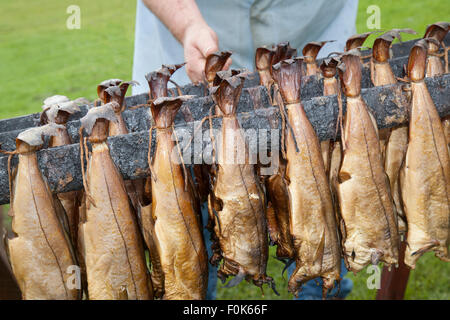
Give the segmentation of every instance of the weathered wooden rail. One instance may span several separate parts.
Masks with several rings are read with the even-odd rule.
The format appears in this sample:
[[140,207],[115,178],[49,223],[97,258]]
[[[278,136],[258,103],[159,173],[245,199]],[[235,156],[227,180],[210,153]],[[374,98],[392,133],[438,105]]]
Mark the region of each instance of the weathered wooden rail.
[[[127,135],[116,136],[108,139],[112,157],[125,179],[135,179],[145,177],[148,173],[147,157],[149,141],[148,129],[150,121],[147,108],[141,108],[126,114],[125,118],[128,126],[134,132]],[[79,156],[79,147],[76,143],[71,145],[40,150],[38,154],[39,165],[43,173],[48,179],[51,189],[55,192],[61,192],[80,189],[82,185],[81,170]],[[401,84],[363,89],[362,95],[375,117],[380,128],[395,126],[408,122],[408,92],[403,90],[405,85]],[[280,125],[278,109],[274,107],[264,107],[255,109],[255,100],[261,100],[263,106],[268,106],[268,98],[266,89],[261,86],[247,89],[240,100],[238,117],[243,129],[278,129]],[[338,112],[338,105],[337,96],[314,97],[304,102],[304,107],[311,122],[321,140],[333,139],[335,135]],[[441,116],[450,115],[450,74],[425,79],[433,99]],[[200,97],[187,102],[194,120],[199,120],[207,116],[213,103],[210,97]],[[5,187],[0,188],[0,204],[9,203],[7,163],[7,157],[3,155],[0,159],[0,184]],[[193,162],[202,158],[203,150],[207,150],[210,143],[208,135],[204,135],[203,148],[191,148],[190,155],[185,154],[185,159]],[[190,137],[198,125],[198,121],[186,123],[180,118],[175,127],[178,134],[182,138],[182,131]],[[69,123],[69,131],[75,142],[78,138],[77,133],[80,121],[76,120]],[[220,128],[221,119],[213,119],[213,128]],[[5,145],[11,146],[13,140],[13,133],[9,131],[11,135]],[[343,103],[345,111],[345,97]],[[131,99],[140,99],[138,96]],[[280,141],[271,141],[276,144]]]
[[[108,138],[112,157],[125,179],[135,179],[145,177],[149,173],[147,159],[149,136],[148,130],[152,121],[147,106],[131,110],[126,110],[123,115],[130,134]],[[247,78],[237,111],[243,129],[267,129],[258,138],[260,143],[264,139],[268,147],[279,148],[279,130],[281,123],[278,109],[270,105],[267,91],[264,87],[258,86],[259,80],[257,73],[253,73]],[[408,122],[409,94],[404,83],[381,87],[372,87],[369,66],[366,62],[363,66],[362,95],[375,117],[380,128],[391,127]],[[39,166],[49,182],[51,189],[55,192],[61,192],[82,189],[82,182],[78,143],[71,145],[47,149],[45,145],[38,153]],[[302,98],[305,110],[321,141],[335,138],[338,113],[338,103],[337,96],[322,97],[323,83],[321,76],[303,77],[302,86]],[[175,119],[175,126],[177,134],[183,145],[183,140],[191,137],[200,120],[204,119],[213,105],[212,98],[208,97],[206,88],[202,85],[191,85],[181,87],[182,93],[198,96],[186,102]],[[2,150],[14,150],[16,136],[27,128],[39,125],[40,113],[8,119],[0,120],[0,141]],[[450,74],[426,79],[427,85],[441,117],[450,115]],[[209,134],[203,134],[201,130],[195,134],[200,135],[200,147],[197,138],[188,151],[184,155],[185,162],[196,163],[203,160],[209,162],[211,149]],[[394,59],[390,60],[391,67],[398,77],[404,77],[403,69],[407,61],[410,50],[416,40],[395,44],[392,48]],[[8,173],[7,168],[7,156],[0,154],[0,186],[0,204],[9,203]],[[87,112],[89,106],[83,105],[79,113],[73,114],[67,125],[69,134],[75,143],[79,140],[78,132],[80,125],[79,119]],[[148,93],[125,98],[128,107],[144,104],[148,101]],[[221,128],[221,119],[213,119],[213,128]],[[450,35],[445,38],[446,45],[450,45]],[[270,129],[275,129],[276,137],[271,136]],[[370,51],[363,51],[362,55],[368,55]],[[345,96],[342,104],[345,111]],[[207,122],[202,129],[207,131]],[[13,164],[18,160],[13,159]]]
[[[33,127],[39,125],[40,112],[28,115],[7,119],[0,119],[0,142],[4,142],[2,133],[16,130],[19,132],[26,128]],[[393,59],[390,60],[390,64],[396,76],[403,77],[403,67],[407,62],[410,50],[417,40],[405,41],[407,42],[398,43],[392,46]],[[323,84],[321,77],[304,77],[302,85],[302,97],[303,101],[316,97],[322,96]],[[207,91],[203,85],[194,85],[190,84],[182,88],[183,94],[191,95],[195,95],[200,97],[204,96]],[[131,107],[140,104],[146,103],[148,99],[148,94],[142,94],[126,98],[127,106]],[[362,88],[371,88],[373,86],[370,80],[370,72],[368,64],[363,66]],[[259,79],[257,74],[250,74],[245,84],[246,88],[254,87],[258,85]],[[72,121],[80,119],[88,111],[88,106],[81,106],[81,112],[75,114],[71,117]],[[445,39],[444,43],[450,46],[450,33]],[[370,50],[361,51],[363,56],[370,54]],[[180,115],[175,122],[184,121]],[[125,115],[133,112],[133,110],[126,110]]]

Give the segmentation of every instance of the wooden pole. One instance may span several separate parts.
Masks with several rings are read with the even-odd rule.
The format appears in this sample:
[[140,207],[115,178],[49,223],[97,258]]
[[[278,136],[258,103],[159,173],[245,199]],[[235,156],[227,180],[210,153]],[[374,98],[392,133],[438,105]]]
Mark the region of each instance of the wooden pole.
[[384,267],[381,278],[381,287],[378,291],[376,296],[376,300],[403,300],[407,285],[410,272],[410,268],[404,264],[404,259],[406,246],[406,242],[402,242],[400,246],[399,255],[399,264],[398,268],[393,268],[389,272],[388,268]]

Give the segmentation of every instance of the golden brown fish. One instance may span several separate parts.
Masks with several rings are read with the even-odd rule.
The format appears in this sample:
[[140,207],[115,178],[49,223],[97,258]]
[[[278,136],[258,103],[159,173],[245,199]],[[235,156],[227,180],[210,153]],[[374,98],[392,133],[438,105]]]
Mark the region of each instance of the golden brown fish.
[[175,98],[159,98],[152,102],[151,109],[156,126],[156,147],[154,156],[151,163],[152,173],[152,214],[154,222],[154,230],[156,237],[156,243],[164,276],[164,294],[163,299],[171,300],[180,299],[196,300],[205,298],[208,278],[207,255],[205,247],[198,213],[192,188],[186,182],[188,172],[183,171],[183,167],[180,163],[180,155],[174,141],[173,122],[176,114],[183,102],[192,96],[180,96]]
[[67,221],[64,210],[56,196],[53,196],[46,180],[39,169],[36,151],[44,144],[43,135],[56,135],[58,129],[63,129],[61,125],[49,124],[44,126],[29,129],[19,134],[16,140],[16,152],[19,156],[19,162],[17,172],[10,181],[11,191],[10,216],[12,216],[12,227],[15,237],[8,241],[8,246],[12,269],[21,291],[24,300],[71,300],[81,298],[81,289],[76,287],[77,282],[73,273],[76,269],[77,263],[74,251],[68,234]]
[[[148,249],[152,267],[151,275],[155,298],[161,298],[164,294],[164,273],[161,264],[161,260],[158,253],[156,236],[154,228],[154,220],[152,214],[152,203],[142,206],[138,209],[141,220],[142,230],[146,245]],[[156,100],[158,98],[168,96],[168,83],[174,72],[181,68],[184,64],[180,64],[176,65],[163,65],[161,69],[147,74],[146,77],[149,87],[149,102]],[[144,189],[144,195],[151,203],[152,195],[151,177],[147,177]]]
[[267,227],[265,219],[265,200],[254,165],[249,163],[249,152],[236,115],[236,110],[243,84],[244,79],[238,75],[224,80],[212,90],[215,101],[223,114],[221,143],[217,151],[218,160],[213,189],[208,202],[210,220],[214,226],[215,242],[213,246],[214,254],[211,260],[212,265],[218,265],[222,257],[223,261],[218,272],[218,277],[224,282],[228,276],[238,276],[229,282],[228,286],[234,285],[243,279],[252,280],[255,285],[261,287],[266,282],[274,288],[273,280],[266,275],[266,269],[268,254]]
[[[282,158],[282,153],[278,157],[279,160],[277,172],[269,177],[262,177],[266,190],[269,202],[266,211],[267,226],[271,242],[271,244],[277,245],[276,257],[286,263],[293,260],[295,254],[290,233],[288,202],[288,192],[285,179],[286,160]],[[274,99],[271,97],[272,91],[272,86],[274,82],[272,78],[272,65],[277,63],[281,60],[287,59],[296,54],[296,50],[290,47],[289,43],[285,42],[271,48],[261,47],[256,50],[255,59],[255,64],[260,80],[260,85],[266,86],[271,101]]]
[[[449,31],[450,29],[450,22],[438,22],[428,26],[425,33],[424,38],[432,39],[436,41],[428,41],[428,51],[426,71],[426,76],[429,77],[444,74],[446,69],[442,61],[441,56],[439,53],[440,45]],[[445,51],[444,54],[448,54]]]
[[337,229],[329,184],[325,171],[319,141],[314,130],[307,117],[300,100],[300,94],[302,67],[302,58],[296,58],[283,61],[273,66],[273,75],[287,109],[288,123],[291,130],[287,130],[286,151],[287,162],[286,171],[287,187],[289,194],[290,231],[292,236],[295,253],[296,267],[289,280],[289,291],[296,294],[306,281],[319,277],[323,280],[323,294],[334,287],[336,281],[340,280],[340,252]]
[[[126,108],[125,97],[127,91],[130,85],[139,84],[135,81],[130,81],[126,82],[122,82],[118,85],[111,85],[102,92],[103,94],[99,97],[103,103],[108,103],[114,101],[118,104],[114,106],[114,111],[118,122],[110,121],[109,124],[109,136],[113,136],[125,134],[129,133],[122,115]],[[125,180],[125,187],[132,203],[134,209],[140,214],[139,207],[143,205],[148,204],[151,200],[145,196],[144,191],[145,179],[137,179],[135,180]]]
[[[438,51],[441,43],[450,29],[450,22],[437,22],[437,23],[430,25],[427,29],[425,33],[424,38],[436,40],[436,42],[432,41],[429,41],[428,46],[428,52],[427,63],[426,76],[431,77],[443,74],[448,71],[448,65],[444,67],[442,60]],[[450,151],[450,116],[445,116],[442,120],[443,125],[448,146]],[[444,57],[449,54],[447,53],[448,47],[444,52]]]
[[[406,219],[403,210],[403,206],[401,200],[399,184],[399,176],[400,168],[403,162],[406,151],[408,139],[408,128],[406,124],[398,127],[390,129],[381,129],[380,132],[384,132],[388,140],[381,142],[381,147],[384,148],[385,170],[390,182],[390,188],[396,209],[399,233],[403,237],[406,232]],[[393,29],[376,38],[373,47],[371,62],[371,73],[372,83],[376,86],[383,86],[397,83],[397,79],[392,70],[389,63],[391,45],[395,38],[401,39],[400,33],[404,33],[415,34],[415,31],[410,29]]]
[[[326,153],[326,148],[322,148],[323,142],[321,144],[322,153],[324,160],[325,168],[327,168],[327,161],[328,163],[328,175],[331,192],[336,218],[337,225],[340,225],[340,219],[341,221],[337,192],[338,175],[341,164],[342,156],[341,144],[339,140],[330,141],[330,145],[328,153]],[[339,59],[338,57],[332,57],[323,60],[322,64],[320,66],[324,80],[324,87],[323,92],[324,96],[339,94],[338,93],[339,88],[336,76]]]
[[341,227],[344,245],[344,255],[348,268],[355,273],[361,270],[370,263],[375,264],[382,261],[389,265],[397,264],[399,240],[394,206],[390,191],[388,178],[384,170],[384,165],[381,153],[376,123],[361,96],[361,66],[359,52],[353,51],[348,52],[341,57],[341,63],[338,68],[342,86],[344,93],[347,97],[347,109],[344,126],[344,130],[341,134],[343,153],[343,158],[339,176],[338,192],[341,214],[343,219]]
[[357,48],[360,48],[364,43],[369,36],[379,31],[375,31],[373,32],[369,32],[361,34],[356,34],[347,39],[345,49],[345,51],[350,51]]
[[264,180],[269,203],[266,214],[267,218],[267,224],[271,242],[277,245],[276,257],[283,260],[285,259],[290,260],[294,259],[295,253],[290,232],[289,213],[289,195],[285,179],[286,165],[286,160],[281,158],[280,159],[278,172]]
[[[322,73],[323,79],[323,95],[326,96],[330,95],[334,95],[338,93],[338,85],[336,77],[336,67],[339,62],[338,58],[331,57],[323,60],[322,64],[320,65],[320,69]],[[330,176],[330,170],[332,160],[334,165],[340,165],[340,161],[341,155],[334,149],[339,148],[340,150],[340,144],[337,140],[332,142],[329,140],[319,142],[321,145],[322,154],[324,161],[325,168],[327,176]],[[339,155],[339,159],[331,159],[333,153],[335,157]],[[336,170],[333,174],[337,174]]]
[[450,164],[449,153],[442,124],[434,104],[424,81],[428,46],[426,40],[419,40],[411,50],[408,63],[408,74],[411,81],[412,99],[409,132],[409,141],[405,163],[401,176],[402,195],[408,224],[407,246],[405,254],[405,264],[414,269],[417,260],[427,251],[433,250],[438,258],[444,261],[449,261],[450,225]]
[[[89,141],[92,146],[92,151],[88,156],[86,173],[83,172],[86,197],[85,210],[85,216],[80,227],[82,235],[88,283],[89,298],[95,300],[102,299],[111,300],[128,299],[133,300],[137,299],[142,300],[152,299],[153,295],[152,286],[146,265],[144,251],[138,225],[127,194],[123,179],[113,161],[110,155],[107,142],[109,121],[118,121],[113,109],[118,107],[118,103],[113,102],[91,109],[81,120],[82,127],[89,135]],[[83,155],[87,150],[81,147],[82,163],[84,162]],[[80,146],[83,146],[83,138],[80,134]]]
[[257,71],[259,75],[260,85],[263,85],[267,89],[269,96],[271,93],[271,88],[273,81],[271,74],[271,70],[272,64],[271,65],[273,55],[276,53],[274,47],[270,48],[263,46],[265,47],[260,47],[256,49],[255,58],[255,66]]
[[321,42],[311,42],[305,45],[305,46],[302,51],[304,57],[304,61],[306,66],[305,71],[305,75],[307,76],[311,76],[319,74],[320,71],[317,65],[316,60],[317,56],[319,52],[326,43],[331,42],[329,41],[323,41]]
[[[71,114],[80,111],[77,101],[70,101],[66,96],[53,96],[44,100],[43,111],[41,115],[41,124],[53,123],[62,126],[56,129],[58,134],[50,137],[49,147],[54,147],[72,144],[71,139],[67,131],[66,125]],[[80,199],[82,192],[78,191],[72,191],[64,193],[60,193],[57,195],[67,215],[72,244],[75,248],[77,245]]]
[[213,87],[213,82],[217,72],[222,71],[227,61],[230,57],[232,53],[231,51],[225,51],[223,52],[219,52],[213,53],[209,55],[206,57],[205,68],[205,74],[207,83],[209,87]]

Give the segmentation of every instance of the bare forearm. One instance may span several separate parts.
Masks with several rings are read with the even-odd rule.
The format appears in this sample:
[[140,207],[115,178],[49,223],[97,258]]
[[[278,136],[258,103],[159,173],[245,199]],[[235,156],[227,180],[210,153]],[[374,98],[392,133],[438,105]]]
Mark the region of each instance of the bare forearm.
[[206,25],[206,24],[196,3],[195,0],[143,0],[144,3],[160,20],[169,30],[179,42],[183,44],[186,33],[186,30],[194,25]]
[[[186,65],[186,71],[192,82],[197,83],[205,80],[204,72],[206,57],[210,54],[219,50],[218,39],[216,33],[207,24],[203,18],[195,0],[142,0],[147,7],[153,12],[183,46]],[[231,60],[230,58],[225,67],[226,70],[231,64]]]

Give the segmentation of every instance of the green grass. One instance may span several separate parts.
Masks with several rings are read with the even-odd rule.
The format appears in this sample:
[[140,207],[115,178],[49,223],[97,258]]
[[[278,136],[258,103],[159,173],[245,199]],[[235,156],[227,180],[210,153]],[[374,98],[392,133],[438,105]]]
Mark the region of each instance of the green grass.
[[[0,87],[1,104],[0,111],[0,118],[7,118],[39,111],[45,97],[55,94],[62,94],[72,98],[83,96],[92,100],[96,98],[96,86],[100,81],[110,78],[130,79],[133,59],[134,23],[136,2],[113,0],[104,1],[70,0],[16,0],[12,1],[0,1],[0,11],[2,15],[0,22],[0,76],[2,80]],[[368,31],[366,24],[367,16],[366,9],[369,5],[376,4],[381,8],[381,29],[386,30],[393,28],[411,28],[419,32],[417,36],[405,35],[404,40],[412,39],[423,35],[427,25],[437,21],[450,21],[450,7],[447,0],[412,1],[408,0],[360,0],[357,24],[358,33]],[[416,270],[412,271],[406,294],[406,299],[450,299],[450,265],[442,262],[429,253],[419,260]],[[274,278],[281,296],[277,297],[269,289],[265,289],[265,299],[292,299],[287,292],[287,280],[281,277],[282,264],[274,259],[274,251],[272,247],[267,272]],[[242,283],[235,288],[225,289],[219,284],[218,299],[261,299],[261,291],[253,285]],[[355,276],[348,275],[354,282],[354,289],[348,299],[373,299],[376,294],[375,290],[368,290],[366,286],[367,275],[364,270]],[[72,4],[80,5],[81,11],[81,30],[67,30],[66,25],[67,14],[65,9]],[[374,35],[366,44],[371,45]]]

